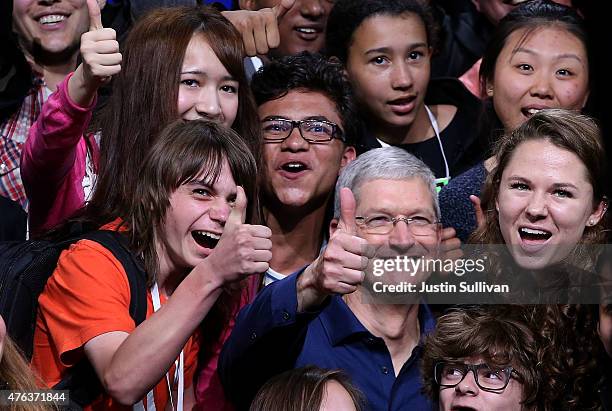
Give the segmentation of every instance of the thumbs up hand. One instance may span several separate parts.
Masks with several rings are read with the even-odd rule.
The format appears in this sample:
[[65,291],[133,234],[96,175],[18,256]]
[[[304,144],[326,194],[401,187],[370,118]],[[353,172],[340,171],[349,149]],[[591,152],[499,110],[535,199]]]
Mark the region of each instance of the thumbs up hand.
[[120,72],[122,57],[120,53],[115,30],[103,27],[101,19],[101,12],[97,0],[87,0],[87,6],[89,14],[89,31],[82,35],[80,49],[82,61],[69,82],[69,95],[78,106],[87,106],[91,104],[99,87],[110,80],[111,76]]
[[306,311],[321,304],[329,294],[348,294],[354,292],[364,279],[364,271],[368,265],[369,259],[374,257],[374,247],[368,245],[366,240],[357,236],[357,228],[355,220],[356,214],[356,205],[354,196],[349,188],[343,188],[340,192],[340,217],[336,229],[329,240],[327,246],[320,256],[311,264],[307,268],[297,281],[298,304],[298,312]]
[[256,11],[248,10],[223,11],[222,15],[231,22],[234,27],[240,32],[242,36],[246,54],[249,56],[263,55],[269,52],[269,50],[280,46],[280,37],[278,23],[294,4],[296,0],[281,0],[277,5],[271,8],[264,8]]
[[119,52],[119,45],[116,39],[116,31],[110,28],[103,28],[101,20],[101,12],[97,0],[87,0],[87,4],[89,12],[90,24],[89,31],[83,34],[81,41],[81,52],[83,60],[84,72],[84,77],[87,82],[97,86],[109,80],[111,76],[120,72],[122,56]]
[[267,226],[244,224],[246,214],[247,200],[243,187],[238,186],[235,204],[225,224],[222,235],[212,253],[202,262],[207,265],[211,273],[223,284],[240,280],[249,275],[264,272],[269,268],[269,262],[272,257],[272,250],[271,231]]

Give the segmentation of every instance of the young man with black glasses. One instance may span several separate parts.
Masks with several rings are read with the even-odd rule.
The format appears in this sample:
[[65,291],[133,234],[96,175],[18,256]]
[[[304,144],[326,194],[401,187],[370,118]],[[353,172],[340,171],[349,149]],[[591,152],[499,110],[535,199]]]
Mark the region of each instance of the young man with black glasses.
[[252,87],[257,102],[263,137],[263,177],[261,183],[262,204],[265,223],[272,231],[273,257],[264,280],[266,285],[301,269],[316,258],[326,240],[326,215],[336,180],[341,169],[356,157],[355,149],[351,144],[360,128],[355,117],[350,85],[345,79],[340,65],[328,62],[318,55],[304,53],[297,56],[286,57],[268,64],[253,77]]

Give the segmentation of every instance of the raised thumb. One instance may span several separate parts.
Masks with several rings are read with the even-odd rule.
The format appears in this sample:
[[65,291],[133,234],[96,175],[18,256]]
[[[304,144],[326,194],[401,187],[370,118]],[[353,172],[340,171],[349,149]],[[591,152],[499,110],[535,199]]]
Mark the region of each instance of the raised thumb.
[[87,0],[87,5],[89,16],[89,31],[93,31],[98,30],[103,28],[101,17],[101,11],[97,0]]
[[338,223],[338,228],[353,235],[356,234],[357,228],[355,220],[356,216],[356,202],[354,196],[352,192],[349,187],[345,187],[340,190],[340,219]]
[[225,227],[239,225],[243,224],[246,218],[247,200],[244,190],[241,186],[237,186],[237,193],[235,203],[226,222]]

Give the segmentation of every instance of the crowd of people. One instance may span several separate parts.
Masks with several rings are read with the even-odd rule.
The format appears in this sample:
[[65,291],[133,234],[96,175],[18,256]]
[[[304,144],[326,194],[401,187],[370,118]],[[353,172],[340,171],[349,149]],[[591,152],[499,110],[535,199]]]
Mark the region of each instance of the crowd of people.
[[[609,239],[608,128],[601,101],[603,82],[593,67],[602,51],[593,35],[594,8],[579,0],[239,0],[231,10],[194,1],[14,0],[1,6],[3,48],[0,64],[0,240],[63,242],[78,238],[61,253],[38,298],[31,347],[18,346],[0,316],[0,385],[2,392],[32,392],[38,389],[68,389],[71,409],[100,410],[509,410],[612,410],[612,253],[606,245]],[[134,263],[127,265],[115,249],[95,240],[90,232],[109,232]],[[56,409],[54,403],[30,402],[0,398],[11,410]]]

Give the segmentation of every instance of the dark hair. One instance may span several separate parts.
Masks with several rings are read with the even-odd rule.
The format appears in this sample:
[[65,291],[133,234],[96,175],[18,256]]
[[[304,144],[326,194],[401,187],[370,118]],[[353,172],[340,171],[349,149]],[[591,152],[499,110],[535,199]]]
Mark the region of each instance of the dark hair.
[[[232,130],[214,122],[203,120],[184,121],[179,119],[166,126],[157,138],[153,139],[152,145],[140,162],[141,166],[133,171],[135,186],[133,194],[123,204],[111,203],[105,207],[104,214],[100,213],[99,204],[88,203],[76,218],[85,227],[96,229],[107,223],[119,220],[129,239],[130,250],[136,255],[142,256],[149,286],[155,281],[159,268],[159,257],[156,251],[156,240],[170,204],[170,197],[178,187],[197,177],[214,183],[220,174],[223,163],[227,161],[235,183],[243,187],[248,201],[247,219],[252,219],[259,208],[258,202],[257,173],[256,161],[247,144]],[[206,363],[214,353],[216,342],[231,319],[238,311],[245,281],[224,286],[223,291],[200,325],[203,330],[198,360]],[[57,236],[67,235],[58,230]]]
[[209,7],[195,6],[156,9],[138,21],[130,33],[123,49],[122,71],[115,79],[112,95],[93,126],[93,131],[101,131],[100,157],[97,183],[90,203],[96,207],[101,219],[108,219],[118,206],[125,210],[128,202],[134,195],[139,177],[136,172],[146,153],[164,127],[178,118],[177,103],[181,68],[186,49],[194,34],[202,34],[223,65],[239,84],[238,112],[233,127],[258,157],[260,140],[260,129],[255,107],[243,67],[244,50],[241,35],[219,12]]
[[255,159],[246,145],[234,131],[216,123],[202,120],[187,121],[177,120],[167,126],[153,144],[143,161],[142,166],[135,174],[138,178],[135,194],[130,200],[127,212],[123,213],[118,209],[112,219],[121,218],[125,223],[133,250],[144,258],[146,270],[152,283],[158,270],[158,257],[155,250],[155,242],[167,211],[170,206],[170,197],[178,187],[196,178],[213,183],[218,177],[225,160],[229,163],[229,168],[236,183],[244,188],[248,201],[248,210],[252,210],[256,204],[257,193]]
[[536,337],[537,355],[537,363],[541,365],[542,380],[547,388],[540,391],[539,408],[546,411],[565,410],[597,410],[601,409],[597,390],[601,381],[601,374],[598,370],[597,362],[601,355],[602,347],[597,332],[597,305],[565,304],[567,305],[534,305],[525,307],[526,317]]
[[326,383],[334,381],[343,386],[351,397],[357,411],[362,411],[363,407],[363,396],[351,383],[348,377],[341,370],[327,370],[312,366],[307,366],[282,373],[271,379],[262,387],[251,404],[250,411],[319,411],[324,397]]
[[[512,33],[522,29],[526,30],[520,43],[526,40],[531,33],[542,28],[553,27],[563,28],[580,40],[584,45],[589,61],[591,60],[589,50],[589,42],[582,18],[570,7],[564,6],[549,0],[532,0],[523,3],[509,12],[498,24],[485,50],[479,72],[481,90],[486,90],[487,84],[493,80],[497,60]],[[503,127],[494,109],[491,99],[489,97],[485,101],[483,133],[489,134],[485,137],[493,142],[500,136],[491,136],[491,133],[501,133]],[[589,66],[589,74],[591,69]]]
[[490,366],[502,368],[511,365],[518,373],[517,379],[522,385],[522,404],[527,407],[533,406],[536,402],[541,379],[537,368],[537,354],[534,334],[525,319],[520,316],[521,307],[515,306],[491,305],[456,309],[443,315],[438,319],[435,331],[426,338],[423,351],[422,374],[424,389],[430,397],[437,401],[440,387],[434,381],[434,365],[440,361],[454,362],[473,357],[479,357]]
[[[584,165],[588,173],[587,178],[593,188],[593,200],[595,205],[601,201],[605,201],[606,168],[605,153],[599,127],[590,117],[572,111],[559,109],[547,109],[535,114],[519,127],[499,140],[495,148],[497,165],[492,172],[488,174],[483,190],[482,199],[482,206],[485,211],[485,223],[474,232],[469,241],[480,244],[503,244],[504,242],[499,225],[499,216],[495,206],[503,173],[511,159],[515,150],[524,142],[535,140],[544,140],[560,148],[574,153]],[[605,236],[606,218],[602,218],[597,225],[585,227],[581,244],[597,244],[602,242]],[[577,266],[583,267],[589,259],[582,255]],[[595,262],[593,257],[589,265],[594,266]]]
[[265,65],[252,77],[251,87],[258,107],[266,102],[284,97],[288,92],[298,89],[309,91],[320,92],[326,96],[334,103],[336,110],[342,121],[341,126],[344,132],[346,144],[353,145],[357,142],[363,129],[357,115],[351,86],[344,73],[342,65],[337,62],[326,60],[322,55],[303,52],[297,55],[282,57]]
[[353,40],[353,34],[365,20],[373,16],[400,16],[407,13],[412,13],[418,16],[423,22],[426,31],[428,44],[435,50],[438,46],[439,28],[427,3],[419,0],[337,0],[328,17],[326,29],[326,54],[338,58],[346,65],[348,58],[348,52]]
[[[542,390],[538,408],[544,410],[556,410],[560,409],[577,410],[597,409],[595,388],[599,379],[596,360],[600,344],[596,335],[596,319],[595,306],[571,304],[561,305],[536,305],[529,308],[528,319],[537,337],[538,359],[548,389]],[[599,127],[588,117],[568,110],[552,109],[539,112],[497,143],[496,167],[488,176],[483,191],[482,202],[485,213],[485,222],[471,237],[471,242],[486,244],[503,244],[504,240],[500,232],[498,213],[494,206],[499,190],[501,177],[516,148],[526,141],[543,140],[575,154],[583,163],[588,173],[587,177],[593,188],[593,201],[604,201],[603,188],[605,181],[605,160]],[[589,269],[593,268],[597,254],[593,247],[587,250],[582,244],[596,244],[604,239],[605,218],[596,225],[586,228],[581,241],[567,260],[574,266]],[[494,256],[489,259],[493,269],[493,275],[518,277],[517,268],[506,264],[502,269]],[[555,275],[568,277],[568,273],[554,271]],[[578,290],[570,289],[567,300],[572,301],[571,293]],[[572,278],[577,270],[571,270]]]
[[[149,151],[140,170],[135,194],[126,213],[118,215],[126,224],[132,250],[143,256],[148,279],[152,284],[158,269],[158,257],[155,247],[155,241],[170,204],[170,196],[180,186],[195,178],[202,179],[213,183],[218,177],[224,161],[228,162],[229,168],[236,184],[243,187],[248,201],[247,216],[258,209],[255,159],[245,142],[232,130],[213,122],[199,120],[191,121],[177,120],[166,127]],[[199,327],[203,329],[199,360],[206,362],[213,353],[215,343],[231,319],[238,312],[244,282],[227,285]]]
[[438,399],[439,388],[435,383],[433,371],[436,361],[456,361],[468,357],[482,356],[485,362],[498,366],[510,365],[518,371],[523,388],[523,405],[545,411],[568,410],[599,410],[596,390],[601,377],[597,370],[597,359],[601,349],[596,330],[595,305],[542,305],[494,305],[470,307],[463,307],[442,316],[438,319],[436,330],[425,339],[422,367],[424,390],[433,398]]

